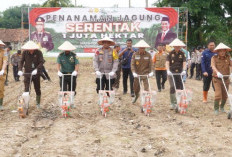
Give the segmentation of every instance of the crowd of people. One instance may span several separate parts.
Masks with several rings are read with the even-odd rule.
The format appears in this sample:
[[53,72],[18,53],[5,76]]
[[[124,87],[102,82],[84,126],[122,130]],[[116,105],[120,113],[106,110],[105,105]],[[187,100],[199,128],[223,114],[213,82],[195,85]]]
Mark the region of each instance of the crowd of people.
[[[126,46],[122,48],[121,45],[115,43],[112,39],[105,37],[97,42],[102,47],[97,50],[93,58],[93,65],[96,75],[96,93],[100,90],[113,90],[119,95],[120,78],[122,74],[123,95],[126,95],[128,91],[133,98],[132,103],[135,103],[139,97],[141,82],[143,82],[145,92],[149,90],[148,77],[156,77],[157,91],[160,92],[165,89],[165,84],[168,79],[170,86],[170,103],[171,109],[175,109],[177,104],[176,93],[177,89],[183,90],[183,83],[186,82],[186,78],[199,80],[203,80],[203,102],[207,104],[207,98],[211,83],[215,92],[214,111],[216,115],[219,114],[219,110],[225,113],[224,106],[228,97],[226,92],[229,87],[232,63],[229,54],[226,53],[232,50],[221,42],[216,48],[215,41],[209,41],[206,48],[202,46],[198,46],[190,53],[183,42],[177,38],[168,45],[160,42],[156,45],[157,51],[153,50],[143,39],[134,44],[132,39],[127,39]],[[0,40],[0,109],[3,110],[4,86],[8,86],[8,74],[10,63],[13,68],[13,75],[16,82],[20,81],[20,77],[24,75],[25,92],[29,92],[31,82],[33,83],[36,94],[36,102],[37,108],[40,108],[41,93],[40,80],[41,75],[44,79],[51,80],[44,66],[45,61],[38,45],[34,41],[29,41],[19,50],[11,56],[10,55],[12,48],[9,46],[4,50],[5,44]],[[63,91],[74,91],[76,95],[76,83],[79,67],[79,61],[74,52],[75,46],[66,41],[58,48],[61,52],[57,58],[57,69],[60,80],[60,89]],[[224,81],[227,89],[223,88]],[[128,90],[128,77],[130,85]],[[149,47],[151,51],[146,51]],[[187,72],[190,68],[190,73]]]
[[[24,76],[24,92],[30,94],[30,87],[33,82],[36,95],[36,103],[37,108],[40,108],[41,97],[41,93],[40,78],[41,77],[50,81],[51,80],[44,66],[45,61],[42,53],[40,49],[39,45],[32,41],[29,41],[22,46],[20,51],[19,50],[14,54],[10,57],[10,53],[8,53],[8,47],[4,50],[5,45],[1,40],[0,43],[0,83],[0,110],[3,110],[3,106],[4,88],[7,84],[8,68],[10,60],[13,67],[13,75],[16,82],[20,81],[20,77]],[[71,91],[71,90],[75,91],[76,87],[76,78],[78,70],[78,66],[79,62],[77,58],[76,59],[76,54],[72,51],[76,49],[70,42],[64,42],[58,49],[62,51],[57,58],[57,67],[58,73],[57,73],[60,78],[60,89],[64,91]],[[71,76],[73,79],[73,83],[71,83]],[[70,106],[73,107],[75,106]]]
[[[114,41],[108,38],[103,38],[99,44],[103,45],[101,49],[95,53],[94,62],[94,66],[97,77],[97,92],[99,89],[99,83],[101,78],[104,83],[101,89],[118,91],[120,78],[122,69],[123,77],[123,94],[127,94],[127,88],[128,76],[130,79],[130,85],[131,97],[134,97],[132,103],[136,103],[139,96],[140,86],[139,79],[143,83],[145,91],[148,91],[148,81],[145,75],[149,77],[155,76],[157,85],[158,93],[165,89],[165,83],[168,79],[170,86],[170,103],[171,109],[175,109],[177,105],[176,92],[177,89],[183,90],[183,83],[185,83],[188,76],[188,70],[190,68],[189,79],[193,79],[195,71],[195,80],[203,80],[203,102],[207,103],[208,92],[213,78],[212,85],[215,91],[214,111],[217,116],[219,113],[219,102],[220,104],[220,111],[225,113],[224,106],[228,97],[226,92],[229,88],[231,60],[230,59],[230,55],[226,53],[232,50],[229,47],[221,43],[215,48],[215,41],[209,41],[206,48],[202,46],[193,49],[193,52],[190,53],[187,49],[185,44],[177,38],[168,45],[171,49],[163,43],[159,43],[157,46],[157,51],[154,51],[143,39],[133,46],[132,45],[133,41],[129,38],[126,42],[126,47],[122,48],[117,44],[115,45]],[[224,88],[222,79],[225,80],[226,85],[226,89]],[[110,48],[110,45],[114,45],[115,51]],[[112,89],[109,89],[109,83],[112,83]],[[150,48],[150,51],[146,51],[146,48]],[[112,80],[110,82],[109,79],[108,74]],[[112,57],[110,56],[119,56],[117,57]],[[115,77],[117,81],[115,82]],[[221,59],[214,59],[219,58]]]

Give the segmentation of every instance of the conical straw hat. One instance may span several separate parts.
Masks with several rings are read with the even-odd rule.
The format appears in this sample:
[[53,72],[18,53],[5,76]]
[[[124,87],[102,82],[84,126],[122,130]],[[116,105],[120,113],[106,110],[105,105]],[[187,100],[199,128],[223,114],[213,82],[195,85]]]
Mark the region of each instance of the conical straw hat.
[[103,45],[103,41],[109,41],[110,42],[110,46],[116,45],[115,44],[115,42],[111,39],[108,37],[103,37],[105,38],[101,39],[97,42],[99,45]]
[[59,50],[66,51],[72,51],[76,49],[77,48],[68,41],[65,41],[63,44],[58,47]]
[[173,47],[169,45],[166,45],[166,50],[167,52],[171,52],[173,49]]
[[39,47],[36,43],[32,41],[29,41],[25,43],[21,48],[23,50],[34,50],[39,49]]
[[222,50],[223,49],[229,51],[231,51],[231,48],[230,48],[224,44],[222,43],[221,43],[213,50],[215,51]]
[[134,47],[140,48],[138,47],[143,48],[150,48],[150,47],[144,40],[140,40],[139,42],[134,45]]
[[0,41],[0,45],[5,45],[1,40]]
[[176,46],[180,46],[182,47],[186,46],[182,41],[177,38],[176,39],[172,41],[169,45],[170,46],[174,46],[172,47]]

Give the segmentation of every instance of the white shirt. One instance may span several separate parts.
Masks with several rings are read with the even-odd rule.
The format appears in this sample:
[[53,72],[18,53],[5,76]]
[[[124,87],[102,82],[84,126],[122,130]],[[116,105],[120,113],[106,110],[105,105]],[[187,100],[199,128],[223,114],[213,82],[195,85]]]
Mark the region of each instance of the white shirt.
[[167,33],[169,30],[169,29],[166,31],[162,31],[162,36],[164,33],[164,37],[165,37]]

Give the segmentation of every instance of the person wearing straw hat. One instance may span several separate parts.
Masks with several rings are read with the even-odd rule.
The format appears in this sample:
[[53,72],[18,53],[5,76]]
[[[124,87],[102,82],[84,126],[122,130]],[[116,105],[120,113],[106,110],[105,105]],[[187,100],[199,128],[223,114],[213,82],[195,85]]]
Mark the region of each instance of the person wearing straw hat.
[[[229,88],[230,81],[230,77],[228,76],[232,76],[231,70],[232,64],[231,58],[229,54],[226,53],[229,51],[231,51],[231,48],[222,43],[221,43],[213,50],[218,53],[218,54],[212,57],[211,61],[211,65],[213,70],[213,75],[212,73],[213,78],[213,82],[215,89],[214,109],[215,114],[218,115],[219,111],[219,103],[221,103],[220,106],[220,110],[221,112],[225,112],[224,110],[224,106],[226,102],[228,95],[227,96],[227,91]],[[224,79],[226,90],[225,88],[222,79]]]
[[[73,76],[67,75],[65,75],[64,78],[63,87],[63,91],[71,91],[72,88],[76,95],[76,80],[78,72],[79,66],[79,61],[77,58],[75,53],[73,51],[77,48],[68,41],[65,41],[65,42],[57,48],[62,51],[64,51],[60,53],[57,59],[57,65],[58,75],[60,78],[60,87],[62,91],[62,78],[63,74],[70,74]],[[73,87],[71,88],[71,81],[71,77],[73,77]],[[70,107],[74,107],[73,105]]]
[[[30,81],[32,81],[34,85],[34,87],[36,94],[36,104],[37,108],[40,108],[41,93],[40,84],[40,77],[44,61],[42,53],[39,49],[39,46],[35,43],[33,41],[29,41],[26,43],[20,48],[23,50],[21,62],[20,60],[19,64],[19,68],[18,75],[20,76],[24,75],[23,74],[22,70],[24,66],[24,70],[25,76],[24,78],[25,92],[29,92],[30,86]],[[30,80],[31,76],[32,75],[32,80]],[[30,73],[31,75],[27,75]]]
[[[182,76],[186,75],[186,60],[185,53],[180,49],[185,46],[185,44],[177,38],[173,41],[173,42],[169,44],[170,46],[174,47],[174,50],[170,52],[168,56],[167,55],[166,66],[167,70],[168,78],[170,85],[170,95],[171,109],[175,109],[176,107],[177,102],[175,92],[175,88],[173,80],[172,76],[173,78],[174,76],[175,86],[176,84],[176,89],[183,89],[183,85],[181,79]],[[181,75],[174,75],[172,74],[177,73]]]
[[[207,45],[208,48],[202,53],[201,67],[203,75],[203,103],[207,103],[207,99],[208,93],[210,86],[210,85],[212,81],[212,73],[213,71],[211,65],[211,58],[215,55],[217,54],[215,53],[214,52],[215,46],[215,42],[211,40],[210,40]],[[213,89],[214,87],[212,83]]]
[[8,60],[7,55],[4,50],[5,49],[3,49],[5,45],[0,39],[0,110],[3,110],[3,106],[4,90],[4,85],[6,78],[6,71],[5,71],[7,66],[7,62]]
[[[138,75],[147,75],[150,77],[154,76],[153,75],[153,63],[151,54],[144,49],[149,48],[151,47],[143,40],[141,40],[136,44],[135,43],[134,47],[138,48],[138,51],[133,54],[131,64],[131,68],[134,78],[134,82],[133,86],[135,94],[135,96],[132,101],[133,105],[137,100],[139,96],[140,88],[139,80]],[[141,77],[141,81],[143,81],[144,86],[144,90],[147,91],[149,90],[149,86],[147,78]]]
[[[104,38],[98,41],[98,44],[103,46],[101,47],[103,48],[98,49],[95,53],[93,60],[93,64],[97,78],[96,80],[97,88],[96,87],[97,94],[101,88],[103,90],[112,90],[112,86],[114,83],[114,82],[116,75],[115,75],[118,68],[118,59],[117,55],[113,55],[113,49],[109,47],[115,45],[115,42],[111,39],[107,37]],[[100,88],[100,81],[102,81],[102,87]],[[109,89],[109,86],[111,86],[111,89]],[[109,75],[110,77],[110,81],[109,80]],[[109,85],[109,81],[110,83]],[[109,74],[106,74],[107,73]]]

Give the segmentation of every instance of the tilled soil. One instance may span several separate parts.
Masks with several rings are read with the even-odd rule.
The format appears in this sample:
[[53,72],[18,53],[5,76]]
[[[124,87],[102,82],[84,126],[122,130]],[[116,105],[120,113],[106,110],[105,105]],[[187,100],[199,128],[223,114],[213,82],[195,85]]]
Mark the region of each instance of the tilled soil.
[[[77,94],[75,98],[75,102],[76,108],[71,110],[71,117],[63,118],[60,111],[57,100],[58,96],[59,86],[55,60],[49,59],[45,65],[53,82],[48,82],[41,79],[42,89],[42,95],[41,110],[35,108],[35,94],[33,86],[31,95],[29,116],[24,119],[19,118],[18,113],[12,112],[13,110],[17,110],[17,97],[22,94],[23,82],[14,82],[12,74],[12,68],[10,68],[9,79],[9,85],[5,86],[4,111],[0,112],[0,157],[10,156],[25,157],[29,156],[36,157],[62,157],[83,156],[132,157],[137,156],[141,157],[160,156],[190,156],[194,157],[203,156],[219,156],[221,157],[232,156],[232,121],[227,119],[227,114],[221,113],[216,117],[213,112],[213,103],[214,93],[211,87],[209,94],[209,101],[206,105],[202,103],[202,81],[198,81],[193,79],[188,79],[186,83],[186,88],[190,89],[194,92],[193,101],[188,109],[187,114],[181,115],[170,109],[169,102],[169,82],[166,83],[166,89],[157,95],[157,102],[149,118],[140,112],[140,103],[139,99],[136,104],[132,106],[130,94],[122,95],[122,83],[119,90],[120,95],[116,97],[115,101],[111,108],[110,112],[106,118],[101,115],[99,106],[97,105],[98,99],[96,92],[95,75],[93,74],[92,59],[80,59],[80,73],[77,80]],[[151,78],[152,89],[157,90],[155,79]],[[229,111],[229,105],[228,103],[225,110]]]

